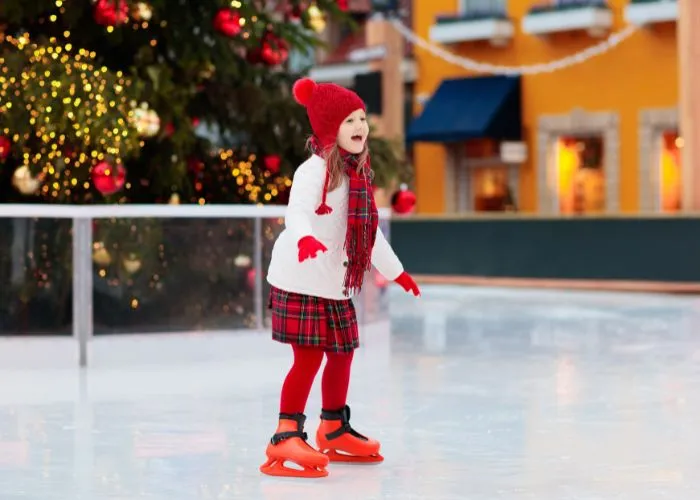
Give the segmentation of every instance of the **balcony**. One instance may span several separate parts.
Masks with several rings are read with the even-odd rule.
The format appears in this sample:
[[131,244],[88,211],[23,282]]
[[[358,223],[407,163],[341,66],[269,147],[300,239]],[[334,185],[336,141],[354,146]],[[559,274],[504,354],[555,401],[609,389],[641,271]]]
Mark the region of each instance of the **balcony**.
[[625,19],[628,23],[640,26],[647,26],[660,23],[669,22],[677,22],[679,11],[677,0],[632,0],[632,2],[625,7]]
[[495,0],[462,0],[461,14],[439,16],[430,28],[429,37],[431,41],[448,44],[481,41],[488,41],[495,46],[502,46],[507,44],[514,34],[514,27],[512,22],[507,16],[504,2]]
[[597,37],[603,36],[612,28],[613,18],[612,12],[604,0],[557,0],[544,5],[533,7],[525,17],[522,24],[523,32],[528,34],[542,36],[565,32],[578,31],[586,31],[590,36]]

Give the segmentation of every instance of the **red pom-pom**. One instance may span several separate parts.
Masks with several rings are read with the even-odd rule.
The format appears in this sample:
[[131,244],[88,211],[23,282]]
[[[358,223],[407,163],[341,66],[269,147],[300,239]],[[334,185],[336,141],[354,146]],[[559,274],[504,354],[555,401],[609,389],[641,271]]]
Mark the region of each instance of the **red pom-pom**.
[[309,78],[303,78],[296,81],[293,87],[293,94],[296,101],[303,106],[307,106],[311,99],[313,93],[317,86],[316,82]]

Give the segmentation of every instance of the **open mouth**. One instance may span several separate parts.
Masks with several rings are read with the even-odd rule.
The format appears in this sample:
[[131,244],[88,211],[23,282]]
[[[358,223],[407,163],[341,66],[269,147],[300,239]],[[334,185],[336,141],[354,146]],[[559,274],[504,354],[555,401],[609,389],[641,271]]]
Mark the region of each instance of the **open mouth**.
[[356,142],[361,142],[363,141],[363,137],[360,135],[353,135],[352,138],[353,141]]

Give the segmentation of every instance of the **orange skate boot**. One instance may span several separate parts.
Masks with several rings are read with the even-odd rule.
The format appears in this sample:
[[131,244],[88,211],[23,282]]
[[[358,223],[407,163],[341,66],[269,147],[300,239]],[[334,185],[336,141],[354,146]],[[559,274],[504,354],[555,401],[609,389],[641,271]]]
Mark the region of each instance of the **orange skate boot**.
[[350,414],[350,409],[347,405],[339,411],[322,410],[321,423],[317,431],[316,438],[317,445],[320,451],[327,455],[331,462],[362,463],[379,463],[385,459],[379,454],[380,442],[357,433],[349,424]]
[[[278,428],[267,447],[266,452],[268,459],[260,468],[261,472],[268,475],[275,476],[314,478],[326,477],[328,473],[326,467],[329,461],[328,457],[316,450],[307,443],[308,436],[303,430],[306,416],[300,413],[294,414],[287,414],[281,413]],[[292,462],[302,468],[292,468],[285,465],[286,461]]]

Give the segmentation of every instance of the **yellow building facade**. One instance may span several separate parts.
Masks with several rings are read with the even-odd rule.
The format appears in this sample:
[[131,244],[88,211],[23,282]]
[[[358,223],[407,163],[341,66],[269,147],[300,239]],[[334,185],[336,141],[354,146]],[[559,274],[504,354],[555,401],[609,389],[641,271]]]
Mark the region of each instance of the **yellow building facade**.
[[[682,172],[679,151],[684,144],[678,133],[679,77],[675,2],[664,0],[608,0],[606,7],[597,2],[564,3],[533,11],[533,0],[482,1],[476,0],[414,0],[413,30],[421,37],[459,56],[497,65],[522,66],[559,60],[598,44],[631,24],[640,27],[620,44],[580,64],[541,74],[524,74],[518,77],[521,138],[503,140],[498,137],[440,137],[439,133],[412,141],[419,214],[433,214],[507,210],[544,214],[672,212],[682,207]],[[421,99],[414,109],[417,122],[430,106],[444,81],[465,78],[490,78],[445,61],[421,48],[415,49],[418,75],[413,93]],[[484,5],[503,9],[502,14],[492,17],[482,15]],[[510,148],[509,160],[503,148]]]

